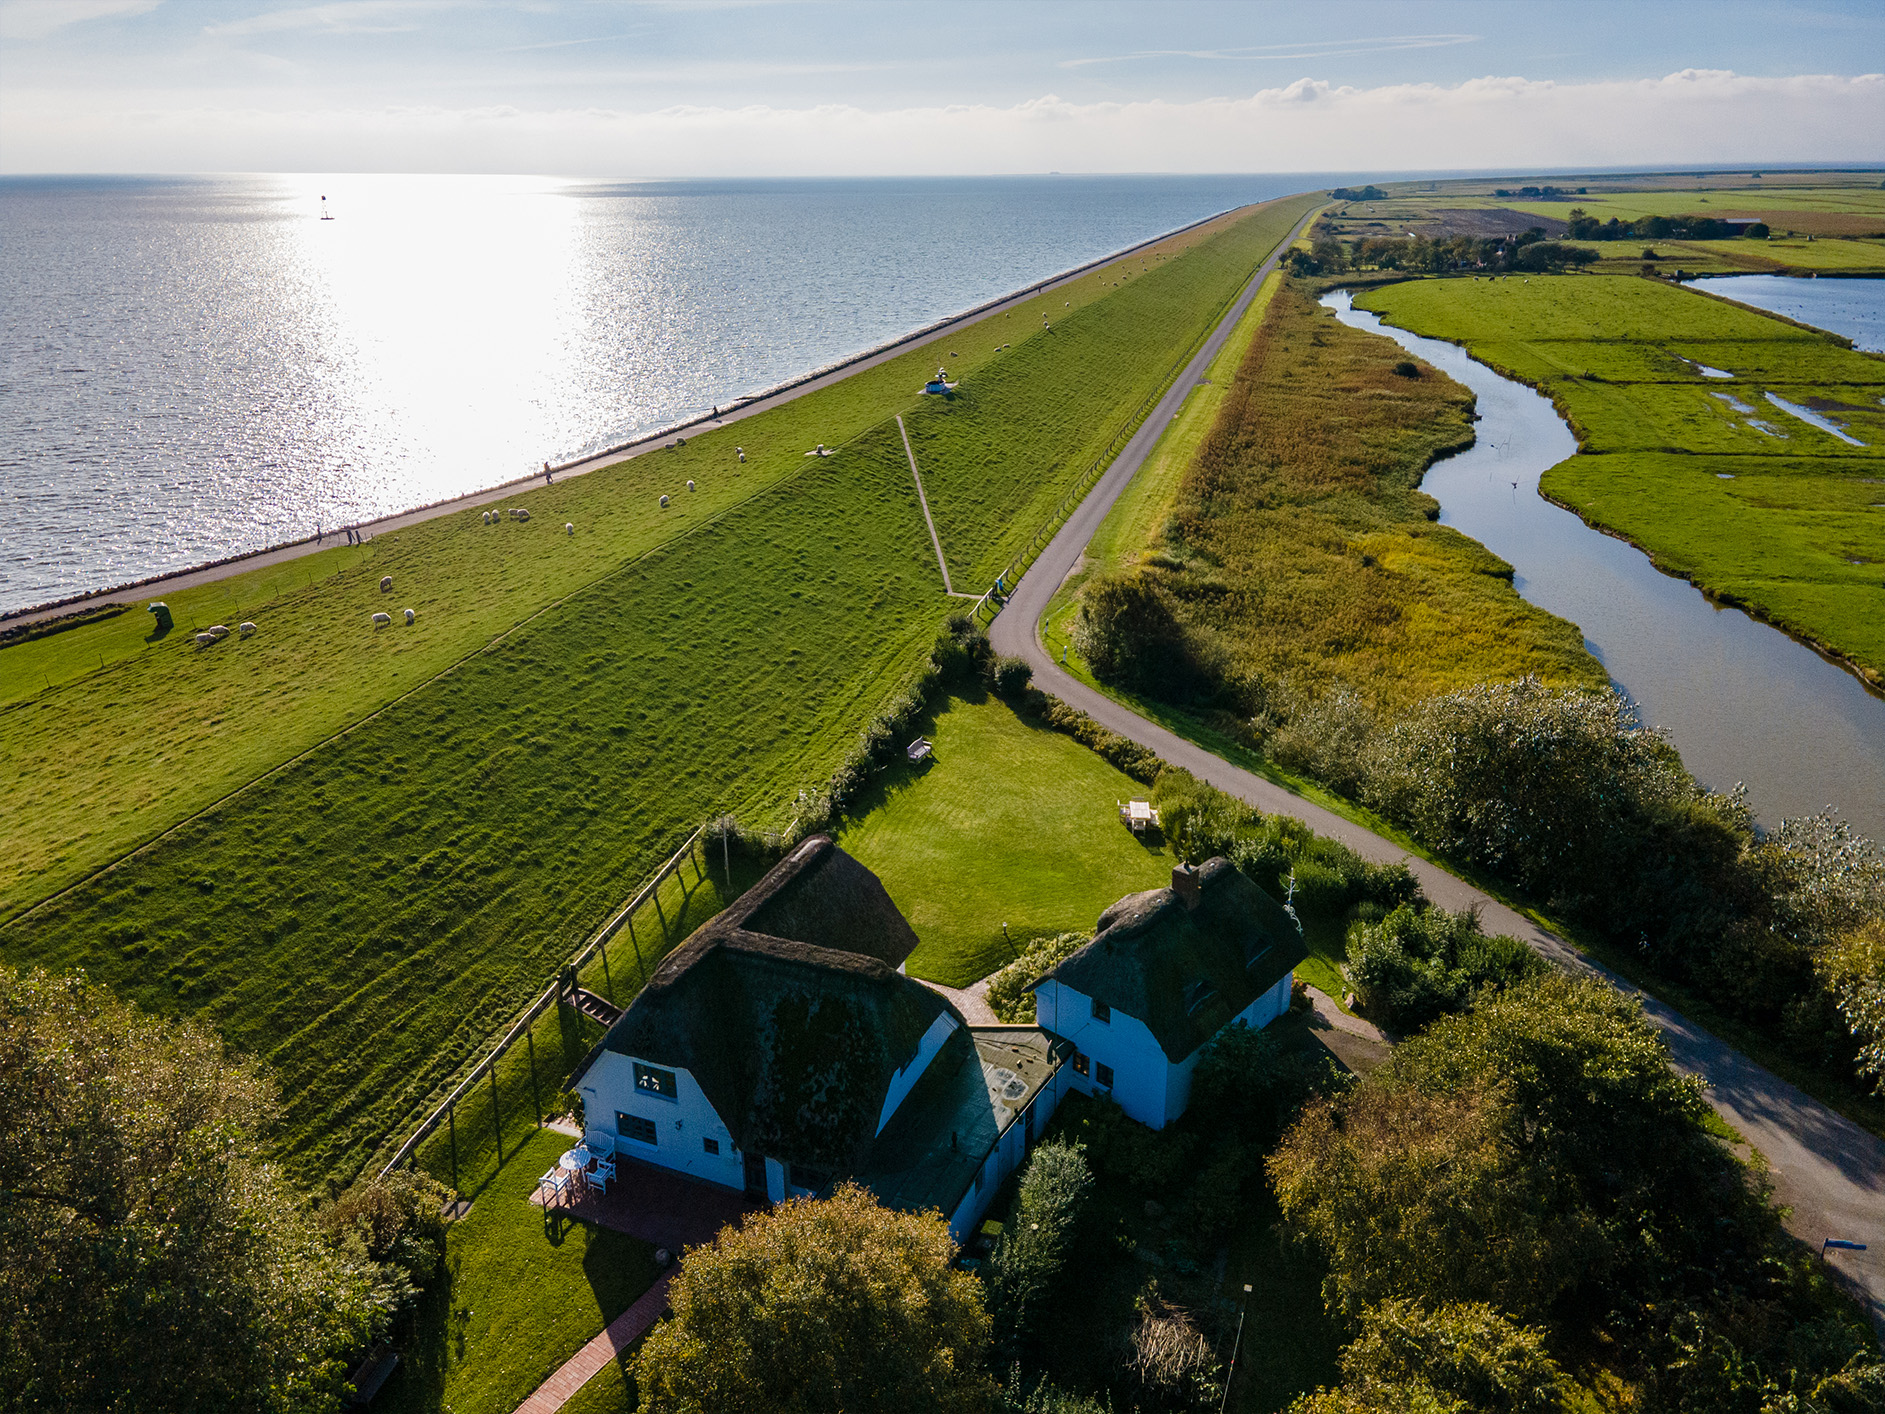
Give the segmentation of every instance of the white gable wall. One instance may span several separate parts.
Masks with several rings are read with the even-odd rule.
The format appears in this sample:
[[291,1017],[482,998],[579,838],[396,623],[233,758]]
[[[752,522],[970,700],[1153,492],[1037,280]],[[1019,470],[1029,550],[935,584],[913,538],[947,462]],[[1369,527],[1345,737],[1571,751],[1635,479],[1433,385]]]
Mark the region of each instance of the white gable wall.
[[[1087,1058],[1087,1076],[1074,1076],[1074,1085],[1088,1093],[1109,1093],[1129,1117],[1158,1130],[1184,1114],[1198,1051],[1178,1062],[1170,1061],[1146,1024],[1115,1009],[1104,1023],[1092,1018],[1092,998],[1050,977],[1035,990],[1036,1023],[1068,1041]],[[1262,1029],[1288,1009],[1293,971],[1256,999],[1228,1025],[1241,1021],[1255,1029]],[[1100,1065],[1111,1067],[1113,1082],[1110,1091],[1101,1084]]]
[[[634,1058],[604,1049],[581,1080],[587,1126],[615,1134],[617,1151],[622,1155],[737,1189],[744,1189],[742,1157],[734,1146],[729,1131],[688,1070],[671,1066],[655,1067],[675,1073],[677,1096],[673,1100],[635,1087]],[[657,1142],[651,1145],[622,1134],[617,1117],[620,1112],[654,1121]],[[717,1141],[718,1155],[707,1153],[703,1140]]]
[[947,1010],[940,1012],[921,1040],[913,1057],[893,1077],[885,1098],[875,1132],[881,1134],[903,1100],[957,1027],[955,1017]]

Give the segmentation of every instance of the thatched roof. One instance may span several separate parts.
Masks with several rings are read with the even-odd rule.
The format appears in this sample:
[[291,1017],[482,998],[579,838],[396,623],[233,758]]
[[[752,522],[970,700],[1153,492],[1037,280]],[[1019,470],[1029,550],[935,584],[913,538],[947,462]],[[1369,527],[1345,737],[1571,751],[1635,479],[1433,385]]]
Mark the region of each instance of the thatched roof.
[[1146,1024],[1170,1060],[1183,1061],[1308,955],[1298,926],[1272,898],[1222,857],[1201,865],[1193,876],[1198,899],[1192,908],[1171,887],[1128,895],[1100,915],[1094,939],[1045,975]]
[[803,843],[730,907],[702,927],[668,957],[605,1038],[608,1049],[657,1064],[686,1069],[695,1077],[741,1149],[845,1174],[862,1166],[890,1083],[936,1017],[949,1008],[944,998],[896,971],[917,939],[874,875],[821,835]]

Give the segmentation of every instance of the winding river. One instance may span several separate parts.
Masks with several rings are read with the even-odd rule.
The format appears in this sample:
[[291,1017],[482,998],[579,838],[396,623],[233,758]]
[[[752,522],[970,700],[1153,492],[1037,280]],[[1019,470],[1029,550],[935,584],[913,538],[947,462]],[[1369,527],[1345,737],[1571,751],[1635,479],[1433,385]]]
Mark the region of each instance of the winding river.
[[1422,488],[1441,502],[1440,518],[1515,566],[1515,586],[1525,599],[1580,626],[1589,650],[1636,705],[1643,721],[1663,728],[1697,778],[1715,790],[1745,782],[1754,811],[1765,826],[1832,805],[1863,834],[1885,841],[1885,704],[1854,676],[1783,633],[1735,609],[1716,606],[1689,582],[1660,573],[1636,547],[1592,528],[1538,494],[1541,474],[1576,451],[1574,435],[1545,397],[1480,365],[1456,345],[1403,331],[1352,305],[1349,291],[1335,291],[1321,301],[1349,326],[1385,335],[1474,391],[1479,419],[1475,445],[1429,470]]

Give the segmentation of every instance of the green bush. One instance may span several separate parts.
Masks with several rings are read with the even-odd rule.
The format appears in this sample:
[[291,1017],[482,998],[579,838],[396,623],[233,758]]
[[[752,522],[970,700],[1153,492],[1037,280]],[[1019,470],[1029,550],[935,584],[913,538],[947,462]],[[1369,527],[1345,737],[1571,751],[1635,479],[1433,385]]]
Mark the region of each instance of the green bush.
[[1037,1147],[1021,1176],[1016,1202],[990,1263],[990,1307],[1000,1339],[1017,1353],[1031,1342],[1042,1313],[1050,1307],[1054,1286],[1068,1258],[1074,1232],[1094,1185],[1093,1175],[1079,1145],[1052,1140]]
[[1344,974],[1370,1017],[1389,1030],[1409,1033],[1444,1015],[1464,1010],[1482,988],[1501,989],[1545,971],[1549,965],[1522,942],[1506,935],[1486,936],[1474,910],[1449,911],[1403,904],[1376,924],[1358,923],[1351,930]]
[[1149,574],[1132,573],[1096,575],[1081,589],[1079,613],[1073,630],[1074,641],[1096,677],[1105,682],[1149,693],[1167,700],[1186,700],[1204,679],[1186,645],[1185,635],[1162,591]]
[[990,1008],[1002,1022],[1010,1024],[1030,1024],[1035,1020],[1034,997],[1029,985],[1092,939],[1088,933],[1069,932],[1031,940],[1018,959],[995,972],[989,979],[986,995]]
[[998,655],[990,658],[985,665],[984,672],[989,688],[1001,697],[1010,700],[1018,699],[1025,693],[1031,681],[1032,669],[1025,659],[1012,655]]
[[1480,1414],[1555,1414],[1565,1408],[1570,1383],[1546,1349],[1544,1332],[1517,1324],[1485,1303],[1449,1303],[1430,1310],[1414,1302],[1386,1301],[1362,1313],[1360,1335],[1341,1356],[1344,1384],[1339,1391],[1323,1391],[1295,1403],[1291,1414],[1397,1413],[1411,1409],[1455,1409]]

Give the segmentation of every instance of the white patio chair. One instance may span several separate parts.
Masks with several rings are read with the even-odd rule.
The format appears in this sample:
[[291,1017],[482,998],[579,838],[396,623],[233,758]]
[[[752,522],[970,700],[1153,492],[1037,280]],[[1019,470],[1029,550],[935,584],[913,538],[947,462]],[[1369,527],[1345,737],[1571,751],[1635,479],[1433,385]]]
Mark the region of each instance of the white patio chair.
[[615,1168],[613,1164],[605,1160],[598,1159],[586,1177],[588,1185],[605,1193],[615,1174]]
[[583,1142],[584,1147],[598,1155],[612,1155],[615,1148],[614,1138],[604,1130],[592,1128],[585,1131]]
[[567,1195],[569,1180],[568,1175],[558,1167],[552,1167],[539,1179],[539,1190],[547,1190],[545,1206],[549,1205],[551,1201],[563,1199]]

